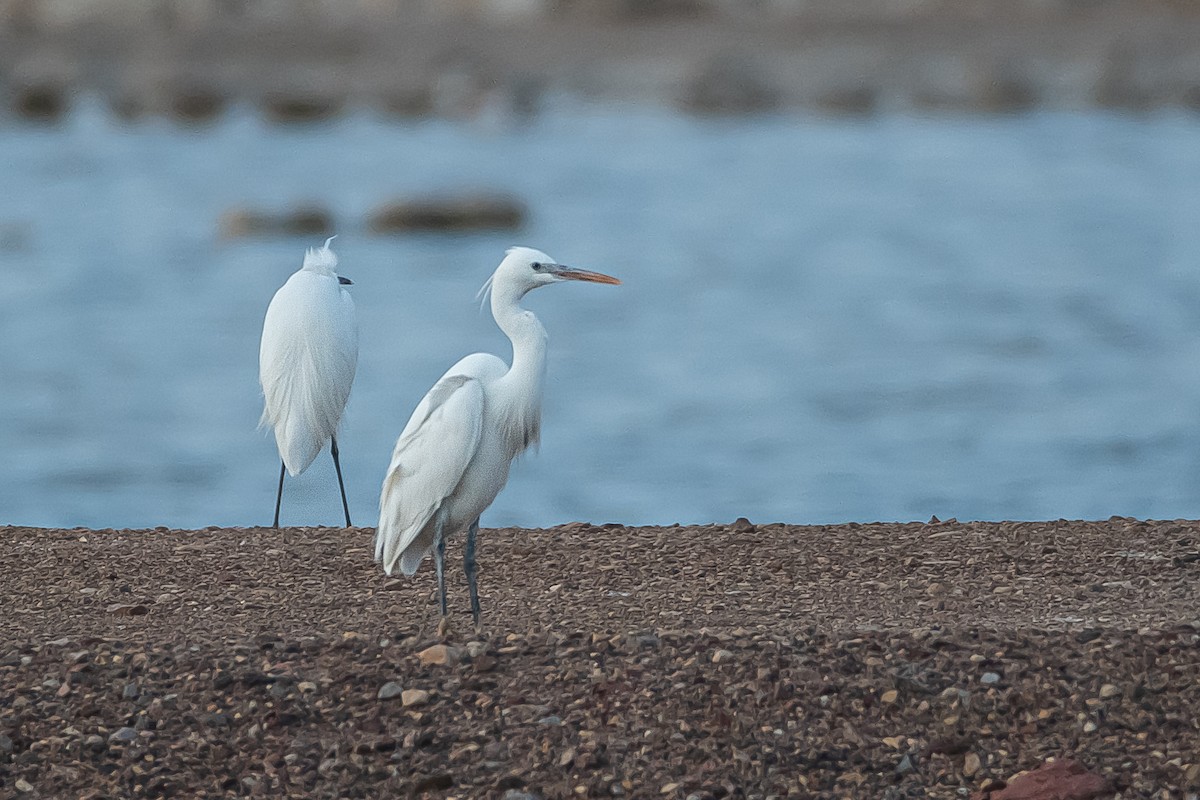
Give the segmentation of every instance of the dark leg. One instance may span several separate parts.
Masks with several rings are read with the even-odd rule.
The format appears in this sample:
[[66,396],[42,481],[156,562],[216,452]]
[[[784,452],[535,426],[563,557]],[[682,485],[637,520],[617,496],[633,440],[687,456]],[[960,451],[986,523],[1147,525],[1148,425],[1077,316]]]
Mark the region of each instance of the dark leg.
[[283,483],[286,469],[285,465],[281,460],[281,467],[278,485],[277,496],[277,502],[275,508],[273,527],[277,529],[279,528],[279,521]]
[[482,631],[481,624],[481,611],[476,582],[476,562],[475,555],[476,539],[479,528],[479,520],[477,519],[469,526],[464,556],[464,565],[469,585],[470,601],[475,630],[478,634]]
[[340,466],[338,445],[335,437],[331,437],[331,452],[337,474],[347,529],[352,526],[349,513],[347,500]]
[[442,521],[440,517],[437,523],[436,534],[435,562],[440,599],[441,615],[444,621],[448,614],[444,569],[445,550],[446,544],[443,534]]

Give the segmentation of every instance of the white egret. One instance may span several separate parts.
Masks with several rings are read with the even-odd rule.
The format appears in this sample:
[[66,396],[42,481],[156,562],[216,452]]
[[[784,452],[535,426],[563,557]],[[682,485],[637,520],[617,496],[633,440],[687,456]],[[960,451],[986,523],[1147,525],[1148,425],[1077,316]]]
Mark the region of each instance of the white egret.
[[358,352],[358,333],[353,299],[344,287],[353,282],[336,274],[337,258],[330,246],[333,236],[320,248],[308,248],[302,265],[274,295],[266,312],[260,348],[260,379],[265,401],[261,424],[271,426],[282,459],[273,526],[278,528],[285,469],[295,478],[306,470],[328,441],[337,474],[347,528],[351,523],[341,470],[336,435],[356,371]]
[[480,292],[484,297],[489,290],[492,313],[497,324],[511,341],[513,354],[511,367],[493,354],[476,353],[463,358],[446,372],[418,404],[397,442],[382,488],[375,557],[389,576],[398,564],[405,575],[413,575],[427,554],[434,551],[443,628],[447,618],[444,560],[446,539],[457,531],[468,528],[464,559],[475,628],[480,628],[480,609],[476,581],[475,547],[481,513],[492,503],[507,481],[511,461],[539,439],[547,333],[535,315],[519,305],[525,294],[538,287],[567,280],[620,284],[615,277],[559,265],[543,252],[521,247],[512,248]]

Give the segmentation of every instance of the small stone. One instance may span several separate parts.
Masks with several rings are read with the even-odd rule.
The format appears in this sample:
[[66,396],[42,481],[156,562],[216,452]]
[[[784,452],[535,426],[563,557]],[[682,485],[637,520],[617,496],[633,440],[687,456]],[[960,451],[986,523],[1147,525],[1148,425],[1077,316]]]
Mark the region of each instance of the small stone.
[[756,531],[756,526],[745,517],[740,517],[734,521],[731,527],[734,533],[751,533]]
[[149,610],[147,606],[140,604],[111,604],[106,609],[106,613],[124,616],[137,616],[147,614]]
[[716,651],[712,657],[712,663],[717,664],[728,662],[734,659],[734,653],[726,649],[721,649]]
[[137,683],[132,682],[127,684],[123,688],[122,695],[123,699],[130,700],[139,698],[140,692]]
[[1107,699],[1120,695],[1121,691],[1115,684],[1104,684],[1099,691],[1100,698]]
[[537,794],[515,789],[509,789],[501,796],[501,800],[542,800],[541,796]]
[[14,785],[17,790],[22,793],[28,793],[33,792],[34,788],[32,785],[23,779],[18,779]]
[[994,672],[986,672],[981,676],[980,681],[982,684],[990,686],[999,683],[1001,676]]
[[1020,798],[1058,798],[1062,800],[1091,800],[1112,795],[1112,788],[1108,781],[1098,775],[1089,772],[1078,762],[1063,759],[1045,763],[1036,769],[1021,773],[1008,780],[1006,787],[990,795],[995,800],[1016,800]]
[[407,707],[423,705],[429,701],[431,695],[428,691],[420,689],[410,689],[402,691],[401,698],[403,706]]
[[377,696],[377,700],[390,700],[402,696],[404,690],[399,683],[393,681],[389,681],[382,686],[378,691]]
[[4,734],[0,734],[0,753],[12,753],[14,749],[14,744],[11,738]]
[[108,738],[109,744],[126,744],[133,741],[137,738],[137,733],[135,729],[131,727],[123,727],[113,733]]
[[885,704],[894,704],[898,699],[898,690],[892,689],[884,692],[881,696],[881,701]]
[[416,781],[413,788],[416,793],[420,793],[448,789],[454,785],[453,777],[449,773],[443,772],[429,775]]
[[673,782],[662,785],[660,790],[660,794],[669,794],[675,792],[679,788],[680,784]]
[[556,726],[561,726],[563,722],[560,716],[554,715],[548,715],[537,720],[537,724],[541,725]]
[[317,691],[317,686],[314,682],[308,681],[302,681],[296,686],[301,693],[312,693]]
[[965,758],[962,771],[964,776],[970,778],[977,774],[982,766],[980,757],[975,753],[968,753]]
[[494,656],[484,654],[475,659],[474,664],[475,671],[479,673],[486,673],[495,669],[498,665],[498,661]]
[[914,771],[915,766],[910,755],[906,754],[896,766],[895,771],[898,775],[903,775]]
[[466,647],[467,655],[473,659],[477,658],[486,653],[487,647],[486,643],[478,641],[472,641],[467,643]]
[[456,663],[461,659],[461,651],[457,648],[452,647],[442,644],[436,644],[420,652],[418,657],[422,665],[448,665]]
[[1084,733],[1090,733],[1095,732],[1098,728],[1097,724],[1093,721],[1089,720],[1083,727]]
[[84,741],[84,746],[88,749],[94,752],[101,752],[107,747],[103,736],[93,734],[86,737]]

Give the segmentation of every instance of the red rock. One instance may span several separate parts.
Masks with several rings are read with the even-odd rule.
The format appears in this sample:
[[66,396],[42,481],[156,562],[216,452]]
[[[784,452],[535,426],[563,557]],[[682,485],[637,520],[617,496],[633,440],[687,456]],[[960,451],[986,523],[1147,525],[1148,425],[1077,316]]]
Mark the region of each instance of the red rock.
[[1114,792],[1109,782],[1100,776],[1090,772],[1078,762],[1066,760],[1045,763],[1037,769],[1015,775],[1008,781],[1007,786],[996,791],[981,792],[972,796],[972,800],[1099,800],[1110,797]]

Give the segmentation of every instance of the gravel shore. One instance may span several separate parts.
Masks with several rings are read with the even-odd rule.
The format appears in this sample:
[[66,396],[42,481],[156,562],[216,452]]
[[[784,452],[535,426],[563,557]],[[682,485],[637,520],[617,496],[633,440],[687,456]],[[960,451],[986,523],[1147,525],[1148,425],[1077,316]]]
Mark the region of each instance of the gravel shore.
[[1100,522],[873,524],[811,527],[768,525],[632,528],[575,523],[547,530],[487,530],[480,540],[480,578],[485,634],[472,634],[456,543],[452,543],[451,602],[455,630],[439,640],[429,566],[412,579],[387,579],[371,565],[371,530],[318,528],[109,531],[0,528],[0,795],[37,797],[220,796],[357,797],[947,797],[982,796],[1050,757],[1075,759],[1124,797],[1188,797],[1200,790],[1200,522]]

